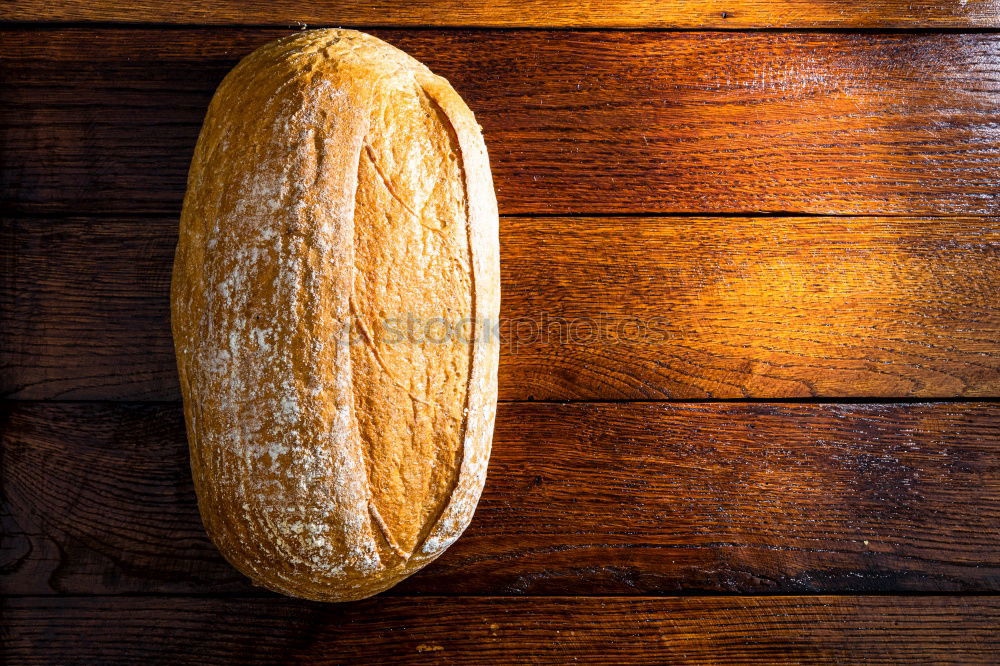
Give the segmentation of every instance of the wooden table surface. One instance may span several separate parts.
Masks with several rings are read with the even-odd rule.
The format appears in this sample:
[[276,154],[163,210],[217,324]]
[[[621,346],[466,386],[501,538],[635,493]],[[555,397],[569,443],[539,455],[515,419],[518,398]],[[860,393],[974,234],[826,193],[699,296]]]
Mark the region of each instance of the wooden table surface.
[[[1000,15],[1000,0],[877,0],[863,4],[817,0],[509,0],[125,2],[24,0],[0,5],[0,231],[0,384],[3,395],[0,576],[2,656],[10,664],[524,662],[1000,663]],[[439,561],[387,593],[360,603],[319,605],[256,589],[220,558],[201,527],[192,487],[169,328],[169,276],[187,167],[208,100],[224,74],[251,49],[304,25],[360,27],[401,47],[453,82],[483,124],[500,201],[504,338],[494,453],[483,498],[470,529]],[[566,335],[565,322],[588,322],[583,334]]]

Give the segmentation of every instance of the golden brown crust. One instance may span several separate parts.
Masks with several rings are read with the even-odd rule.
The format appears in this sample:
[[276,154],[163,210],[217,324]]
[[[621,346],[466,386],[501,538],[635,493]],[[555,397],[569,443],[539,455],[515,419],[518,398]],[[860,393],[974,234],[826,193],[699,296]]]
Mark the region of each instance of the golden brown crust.
[[259,584],[291,595],[322,600],[357,600],[386,589],[433,560],[458,537],[470,521],[485,480],[495,408],[498,340],[482,330],[498,319],[499,261],[496,205],[484,143],[472,114],[448,83],[405,54],[369,35],[347,30],[315,30],[270,43],[244,59],[222,82],[209,109],[190,170],[172,284],[172,319],[196,489],[206,530],[229,561]]

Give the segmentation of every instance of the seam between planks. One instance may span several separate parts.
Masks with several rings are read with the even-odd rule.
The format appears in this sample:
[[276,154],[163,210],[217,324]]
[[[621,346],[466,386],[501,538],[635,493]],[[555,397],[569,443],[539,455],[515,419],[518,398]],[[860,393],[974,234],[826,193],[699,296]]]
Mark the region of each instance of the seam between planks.
[[[966,220],[979,221],[1000,219],[1000,214],[966,213],[939,214],[914,212],[908,213],[902,212],[828,213],[801,211],[785,211],[699,212],[695,211],[649,212],[547,212],[507,213],[498,215],[502,219],[532,219],[587,218],[612,220],[619,219],[762,219],[772,218],[788,220],[801,219],[867,219]],[[0,222],[20,219],[57,221],[87,219],[126,222],[134,220],[177,220],[181,211],[175,213],[142,211],[133,213],[111,212],[72,212],[64,210],[49,212],[34,210],[15,210],[0,217]]]
[[181,23],[137,21],[36,21],[0,20],[0,30],[53,31],[68,29],[113,30],[214,30],[273,29],[303,30],[341,27],[406,31],[465,31],[528,32],[551,31],[570,32],[601,32],[728,33],[844,34],[1000,34],[1000,25],[992,27],[975,26],[907,27],[874,26],[864,27],[737,27],[707,26],[697,27],[627,26],[553,25],[509,26],[482,24],[442,24],[401,25],[389,22],[362,22],[340,23],[334,22],[300,23]]
[[[821,397],[729,398],[629,399],[539,399],[535,400],[517,399],[500,399],[497,404],[520,405],[603,405],[610,404],[633,405],[654,405],[661,404],[680,405],[723,404],[732,406],[762,404],[865,405],[881,405],[905,407],[915,407],[939,404],[969,404],[981,405],[1000,404],[1000,397],[972,397],[948,396],[920,399],[904,398],[862,397]],[[84,405],[175,405],[179,407],[182,403],[180,399],[152,400],[118,399],[26,399],[0,396],[0,404],[7,406],[43,404]]]
[[[654,601],[668,599],[699,599],[712,598],[731,599],[764,598],[768,599],[835,598],[839,599],[850,598],[977,598],[1000,599],[1000,593],[991,591],[947,592],[905,591],[853,593],[826,592],[820,593],[743,593],[685,592],[632,595],[612,594],[604,595],[596,594],[562,595],[528,594],[515,595],[505,594],[430,594],[394,593],[390,590],[369,598],[415,599],[426,600],[436,598],[458,599],[531,600],[571,600],[590,599],[634,601]],[[58,598],[62,599],[119,598],[160,598],[259,600],[297,600],[277,593],[269,594],[249,592],[245,593],[137,593],[103,594],[60,593],[44,594],[0,594],[0,599],[35,599]],[[305,603],[312,603],[305,600],[298,600]]]

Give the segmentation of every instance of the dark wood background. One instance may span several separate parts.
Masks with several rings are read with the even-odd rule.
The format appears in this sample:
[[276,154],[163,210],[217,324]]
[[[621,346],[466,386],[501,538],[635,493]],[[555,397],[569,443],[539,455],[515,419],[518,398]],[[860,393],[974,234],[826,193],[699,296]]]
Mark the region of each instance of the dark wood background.
[[[27,0],[0,4],[0,99],[2,487],[0,566],[3,658],[10,663],[662,662],[1000,662],[1000,4],[992,0],[943,1],[711,0],[516,0],[128,2]],[[251,49],[304,25],[361,27],[404,49],[452,81],[485,126],[501,208],[503,315],[511,323],[501,359],[501,399],[489,479],[472,526],[439,561],[387,593],[362,603],[325,605],[289,599],[255,588],[222,560],[202,531],[191,483],[169,329],[169,274],[186,171],[207,102],[224,74]],[[544,319],[591,321],[601,334],[582,339],[526,339]]]

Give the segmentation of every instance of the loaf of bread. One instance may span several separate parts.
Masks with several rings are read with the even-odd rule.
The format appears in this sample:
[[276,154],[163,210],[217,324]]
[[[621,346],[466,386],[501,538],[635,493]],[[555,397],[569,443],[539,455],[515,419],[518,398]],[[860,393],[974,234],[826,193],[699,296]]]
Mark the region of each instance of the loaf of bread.
[[495,412],[498,341],[494,332],[499,308],[498,214],[485,145],[472,113],[449,83],[403,52],[371,36],[348,30],[313,30],[270,43],[245,58],[222,82],[209,108],[190,169],[172,281],[172,324],[198,503],[207,532],[227,560],[258,584],[292,596],[333,601],[360,599],[385,590],[438,557],[468,526],[485,482]]

